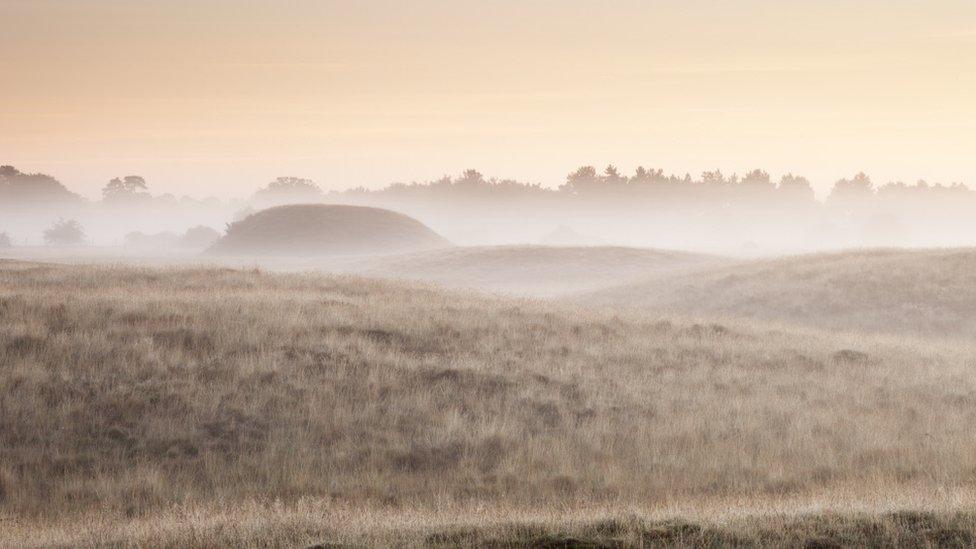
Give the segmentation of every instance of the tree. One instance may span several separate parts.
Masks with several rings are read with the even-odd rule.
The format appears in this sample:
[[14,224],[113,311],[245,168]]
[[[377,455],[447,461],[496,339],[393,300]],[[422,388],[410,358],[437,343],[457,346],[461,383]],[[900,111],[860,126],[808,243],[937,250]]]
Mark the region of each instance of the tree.
[[596,169],[592,166],[584,166],[579,168],[574,172],[568,175],[566,183],[560,186],[560,190],[573,194],[578,194],[594,188],[600,183],[600,179],[597,174]]
[[702,183],[712,185],[720,185],[726,183],[726,180],[720,170],[716,170],[712,172],[707,171],[702,173],[701,177]]
[[604,173],[603,182],[606,184],[613,185],[625,183],[627,182],[627,178],[622,176],[619,171],[615,166],[611,164],[606,167]]
[[814,192],[810,183],[805,177],[793,175],[791,172],[782,176],[779,184],[777,188],[778,193],[791,199],[806,201],[814,201]]
[[637,185],[641,185],[653,183],[665,183],[669,181],[678,181],[677,177],[673,175],[669,177],[665,176],[662,169],[648,169],[640,165],[636,170],[634,175],[630,179],[630,183]]
[[832,192],[849,192],[861,194],[873,192],[873,184],[868,176],[864,172],[860,172],[851,179],[842,179],[836,182]]
[[45,204],[54,202],[69,203],[75,203],[83,201],[80,196],[71,192],[67,188],[54,178],[48,175],[39,173],[29,174],[21,172],[12,166],[0,166],[0,205],[24,203],[41,203]]
[[769,174],[761,169],[756,169],[747,173],[741,180],[741,184],[746,186],[766,188],[772,189],[773,187]]
[[253,197],[259,201],[276,203],[299,202],[314,202],[321,199],[323,192],[312,180],[294,177],[278,177],[265,187],[258,190]]
[[9,235],[5,232],[0,232],[0,249],[7,249],[13,246],[12,240]]
[[219,239],[221,235],[218,231],[210,227],[201,225],[188,229],[180,239],[180,245],[187,248],[197,248],[201,249],[206,248],[211,245]]
[[106,201],[129,200],[136,198],[148,198],[149,196],[147,184],[144,178],[140,176],[133,175],[122,178],[113,178],[102,190],[103,197]]
[[67,246],[85,244],[86,236],[82,226],[77,220],[68,220],[60,219],[44,232],[44,240],[49,245],[60,245]]
[[485,180],[483,174],[474,169],[466,169],[454,183],[456,186],[467,187],[473,187],[486,186],[487,182]]
[[642,166],[638,166],[635,171],[632,181],[635,182],[641,183],[650,178],[647,169]]
[[873,197],[875,192],[873,184],[868,176],[864,172],[860,172],[851,179],[842,179],[836,182],[827,201],[844,204],[849,206],[858,203],[862,203]]

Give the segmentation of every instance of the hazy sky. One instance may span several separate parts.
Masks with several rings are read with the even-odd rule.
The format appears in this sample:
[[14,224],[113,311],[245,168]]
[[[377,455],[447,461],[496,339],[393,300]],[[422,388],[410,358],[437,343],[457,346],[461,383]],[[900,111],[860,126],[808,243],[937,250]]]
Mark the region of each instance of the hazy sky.
[[964,181],[976,186],[976,1],[929,1],[603,0],[384,1],[272,0],[0,0],[0,163],[51,173],[74,189],[93,197],[110,177],[143,174],[155,192],[243,196],[279,174],[310,177],[328,189],[382,185],[395,180],[425,180],[473,166],[487,174],[555,185],[577,165],[614,163],[627,172],[640,164],[683,173],[719,168],[728,173],[761,166],[776,175],[789,169],[809,176],[820,188],[853,171],[866,170],[879,182],[895,178]]

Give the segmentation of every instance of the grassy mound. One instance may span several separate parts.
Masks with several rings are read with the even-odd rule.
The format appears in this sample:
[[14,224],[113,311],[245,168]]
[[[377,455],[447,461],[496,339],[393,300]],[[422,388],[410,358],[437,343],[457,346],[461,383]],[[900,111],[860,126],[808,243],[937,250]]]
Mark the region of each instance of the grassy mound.
[[263,210],[229,226],[226,235],[209,249],[211,254],[239,256],[315,256],[383,254],[409,252],[444,247],[449,243],[420,222],[408,216],[385,209],[340,205],[307,204],[282,206]]
[[659,277],[583,296],[581,300],[591,304],[639,307],[668,313],[712,317],[740,317],[842,331],[906,334],[921,336],[972,337],[976,334],[976,254],[976,249],[949,249],[945,250],[867,250],[762,260],[705,269],[678,277]]

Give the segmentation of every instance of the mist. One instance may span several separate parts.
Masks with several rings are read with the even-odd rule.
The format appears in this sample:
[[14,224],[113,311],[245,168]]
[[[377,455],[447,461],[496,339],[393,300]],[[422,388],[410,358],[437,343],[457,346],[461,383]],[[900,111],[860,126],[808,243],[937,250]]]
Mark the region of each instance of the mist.
[[0,0],[0,547],[245,547],[569,548],[976,547],[976,53],[974,0],[817,2],[645,0],[267,1]]
[[388,209],[411,216],[458,246],[518,245],[583,246],[618,246],[694,251],[733,256],[759,256],[870,247],[950,247],[976,244],[976,193],[961,183],[943,184],[889,182],[877,185],[863,172],[838,180],[824,199],[817,199],[808,179],[788,173],[775,178],[763,170],[751,170],[740,176],[711,170],[698,176],[666,174],[660,169],[639,168],[632,174],[623,174],[611,165],[600,171],[587,165],[570,172],[558,188],[488,177],[475,170],[429,182],[389,185],[376,191],[362,188],[325,192],[312,180],[296,177],[279,177],[245,198],[233,200],[201,199],[153,193],[153,184],[138,176],[117,177],[106,183],[100,200],[86,200],[48,174],[26,174],[8,165],[0,176],[0,230],[21,253],[46,245],[43,233],[60,220],[76,220],[85,234],[72,244],[114,254],[185,256],[203,252],[209,241],[179,243],[188,230],[207,228],[217,237],[230,224],[272,206],[308,203],[359,205]]

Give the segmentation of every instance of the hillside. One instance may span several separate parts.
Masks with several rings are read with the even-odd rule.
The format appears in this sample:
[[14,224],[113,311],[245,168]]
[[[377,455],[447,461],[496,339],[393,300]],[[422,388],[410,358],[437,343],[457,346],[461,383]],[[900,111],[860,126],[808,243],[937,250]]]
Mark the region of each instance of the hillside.
[[[508,299],[491,299],[366,279],[213,268],[154,269],[113,266],[60,266],[0,261],[0,521],[0,545],[294,546],[328,542],[454,546],[496,536],[538,546],[547,535],[678,542],[713,531],[654,520],[753,515],[761,526],[729,531],[736,523],[723,523],[721,539],[847,539],[972,540],[973,521],[951,514],[971,503],[976,450],[971,432],[976,376],[971,366],[972,345],[932,346],[836,335],[793,335],[730,324],[689,324],[635,314],[607,314]],[[797,513],[810,509],[862,514],[808,519]],[[930,510],[937,514],[884,514],[901,509]],[[902,529],[919,538],[898,538]]]
[[677,277],[660,277],[578,297],[582,303],[634,307],[666,314],[742,317],[843,331],[859,331],[927,336],[976,337],[976,249],[947,249],[943,250],[869,250],[768,259],[706,269]]
[[358,255],[400,253],[444,247],[450,245],[446,240],[418,221],[405,215],[385,209],[356,206],[312,204],[273,207],[260,211],[230,225],[226,234],[209,249],[209,254],[229,256],[313,256]]
[[398,278],[431,282],[448,287],[541,297],[606,288],[638,280],[651,274],[672,273],[707,264],[725,264],[729,261],[716,257],[683,252],[606,246],[575,247],[525,246],[492,246],[488,247],[462,247],[383,258],[354,266],[353,271],[371,277]]

